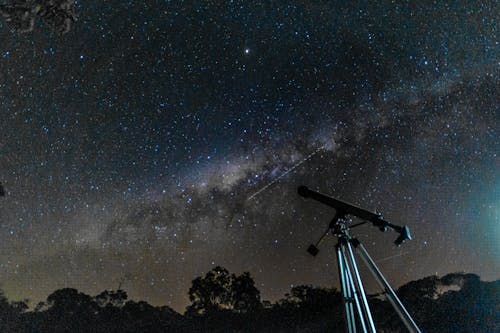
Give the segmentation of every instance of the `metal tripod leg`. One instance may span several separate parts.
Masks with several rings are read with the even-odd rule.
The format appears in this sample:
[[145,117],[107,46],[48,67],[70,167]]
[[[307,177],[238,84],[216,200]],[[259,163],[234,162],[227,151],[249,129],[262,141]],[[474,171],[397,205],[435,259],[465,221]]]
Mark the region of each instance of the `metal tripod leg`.
[[[349,256],[347,257],[350,259],[350,263],[353,269],[355,279],[361,298],[362,303],[362,307],[366,324],[368,331],[372,333],[376,333],[375,326],[371,315],[371,311],[369,306],[362,282],[357,266],[353,251],[350,243],[346,241],[346,245]],[[360,312],[360,317],[362,314]]]
[[421,333],[421,331],[413,320],[408,312],[397,296],[368,253],[362,244],[356,239],[352,239],[352,243],[369,269],[372,274],[375,278],[383,290],[386,292],[387,298],[405,325],[410,332],[415,333]]
[[[357,289],[356,290],[356,285],[354,282],[349,264],[350,261],[352,261],[350,257],[348,261],[345,251],[345,245],[343,240],[340,240],[340,252],[342,256],[344,271],[347,287],[348,292],[354,299],[354,303],[355,303],[359,321],[361,325],[362,332],[368,333],[366,323],[361,306]],[[350,317],[355,317],[352,311],[353,315]],[[346,316],[348,315],[346,312]]]
[[354,300],[351,294],[351,290],[350,285],[348,282],[349,278],[347,276],[346,263],[339,243],[336,247],[337,256],[338,270],[340,279],[344,305],[345,317],[346,329],[348,333],[356,333],[356,328],[354,312],[353,303]]

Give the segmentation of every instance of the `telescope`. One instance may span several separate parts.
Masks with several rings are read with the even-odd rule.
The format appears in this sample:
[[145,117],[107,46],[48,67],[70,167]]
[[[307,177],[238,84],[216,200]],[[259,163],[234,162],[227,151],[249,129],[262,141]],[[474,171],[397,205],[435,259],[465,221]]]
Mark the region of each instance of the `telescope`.
[[[311,190],[305,186],[300,186],[297,193],[304,198],[311,198],[335,209],[335,214],[328,227],[318,241],[308,247],[307,252],[315,257],[319,252],[318,246],[329,233],[337,238],[336,251],[338,268],[344,306],[346,330],[349,333],[355,333],[359,331],[365,333],[377,333],[369,304],[364,288],[356,261],[354,251],[358,253],[377,282],[384,292],[388,300],[410,333],[422,333],[400,300],[360,241],[350,235],[350,229],[367,223],[371,223],[382,231],[386,231],[390,228],[400,234],[394,243],[399,246],[406,240],[412,240],[408,226],[399,226],[384,220],[381,214],[374,213],[315,191]],[[351,221],[346,218],[347,214],[357,217],[365,221],[352,225],[347,224]]]
[[379,230],[385,232],[389,228],[399,233],[398,238],[393,242],[399,246],[404,242],[412,239],[409,228],[406,226],[399,226],[384,220],[381,214],[375,213],[369,211],[320,193],[312,190],[305,186],[300,186],[298,189],[298,194],[305,198],[311,198],[335,209],[339,218],[343,218],[347,215],[352,215],[366,221],[361,223],[355,224],[351,228],[370,222],[375,226],[379,228]]

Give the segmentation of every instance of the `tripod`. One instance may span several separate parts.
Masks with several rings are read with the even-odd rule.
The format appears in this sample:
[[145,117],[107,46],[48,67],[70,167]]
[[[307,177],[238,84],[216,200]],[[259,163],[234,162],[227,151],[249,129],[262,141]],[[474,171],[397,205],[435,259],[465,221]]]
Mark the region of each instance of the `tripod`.
[[[318,247],[329,233],[337,237],[336,252],[340,281],[344,304],[346,327],[348,333],[356,333],[358,322],[363,333],[375,333],[376,329],[355,258],[353,248],[356,250],[384,292],[389,301],[409,332],[420,333],[420,330],[383,275],[360,241],[350,236],[349,230],[369,222],[378,227],[381,231],[385,231],[390,227],[401,234],[395,241],[396,245],[400,245],[406,240],[411,240],[409,229],[407,226],[402,227],[394,225],[382,219],[381,214],[376,214],[308,189],[306,186],[300,186],[298,192],[302,197],[309,197],[335,208],[336,214],[321,237],[315,245],[310,245],[307,251],[315,257],[319,252]],[[349,227],[347,225],[348,221],[345,216],[349,214],[354,215],[366,220]]]

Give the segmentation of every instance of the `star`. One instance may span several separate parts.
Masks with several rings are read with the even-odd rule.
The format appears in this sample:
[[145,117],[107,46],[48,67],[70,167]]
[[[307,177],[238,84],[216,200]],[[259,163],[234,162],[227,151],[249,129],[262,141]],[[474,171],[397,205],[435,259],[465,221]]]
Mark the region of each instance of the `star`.
[[[433,1],[416,8],[385,1],[364,8],[339,2],[275,1],[272,7],[258,1],[223,5],[207,0],[201,8],[191,1],[165,1],[152,6],[140,2],[62,1],[58,9],[19,11],[15,5],[1,5],[0,43],[0,181],[6,192],[0,199],[2,256],[19,264],[18,275],[6,262],[1,270],[6,296],[43,302],[56,286],[76,286],[93,293],[109,288],[126,273],[134,276],[127,283],[133,297],[157,305],[170,304],[181,312],[190,300],[185,295],[193,278],[211,270],[214,262],[237,272],[250,271],[269,300],[280,299],[292,283],[339,287],[332,275],[331,241],[325,243],[316,259],[307,258],[307,244],[315,242],[335,212],[298,197],[299,184],[373,211],[380,211],[389,222],[410,227],[414,240],[405,243],[405,262],[395,257],[391,235],[365,226],[353,230],[374,258],[395,258],[382,268],[395,287],[435,272],[473,271],[488,280],[499,278],[493,263],[499,246],[494,207],[498,206],[498,129],[499,54],[491,22],[498,21],[490,2],[473,2],[467,10],[481,15],[464,15],[461,7]],[[147,283],[168,277],[161,291]]]

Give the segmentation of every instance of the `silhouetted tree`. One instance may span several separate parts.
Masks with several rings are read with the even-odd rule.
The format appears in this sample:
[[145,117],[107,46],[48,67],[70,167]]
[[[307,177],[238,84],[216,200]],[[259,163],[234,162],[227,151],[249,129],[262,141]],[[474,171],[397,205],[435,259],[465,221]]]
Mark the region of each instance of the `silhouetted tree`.
[[127,301],[127,293],[123,290],[110,291],[106,290],[93,297],[80,292],[75,289],[67,288],[53,292],[47,299],[46,303],[40,303],[35,310],[24,317],[26,332],[104,332],[108,333],[117,332],[153,332],[180,331],[183,323],[182,316],[167,306],[155,307],[143,301]]
[[[343,307],[341,295],[337,290],[301,285],[292,288],[285,298],[273,303],[267,302],[265,307],[260,302],[260,294],[248,272],[238,276],[221,267],[216,267],[205,275],[194,280],[190,293],[196,305],[191,305],[194,312],[182,316],[168,307],[153,306],[143,301],[127,301],[127,294],[124,290],[106,291],[92,297],[71,288],[60,289],[48,296],[46,302],[39,304],[34,311],[27,311],[26,302],[11,302],[0,292],[0,332],[32,333],[83,332],[129,333],[136,332],[259,332],[263,333],[280,332],[345,332]],[[500,321],[500,281],[490,282],[481,281],[477,275],[454,273],[441,277],[429,277],[411,282],[399,288],[398,293],[420,327],[425,332],[497,332]],[[405,328],[384,295],[371,295],[369,301],[378,332],[406,332]]]
[[488,282],[481,282],[479,276],[472,274],[465,274],[455,273],[446,275],[440,280],[442,288],[447,291],[442,292],[436,299],[436,325],[429,330],[429,332],[498,332],[500,328],[500,281]]
[[204,315],[211,314],[222,311],[229,311],[239,313],[243,313],[256,310],[261,307],[259,290],[255,287],[255,283],[248,272],[246,272],[239,276],[230,273],[223,267],[217,266],[210,271],[203,277],[198,277],[193,280],[191,288],[189,290],[189,298],[192,303],[186,308],[186,315]]
[[0,332],[15,332],[20,330],[20,320],[21,316],[28,308],[27,304],[23,301],[17,302],[9,302],[1,290],[0,293]]
[[94,297],[94,301],[101,307],[111,306],[114,307],[122,307],[125,303],[128,297],[127,293],[123,290],[120,289],[115,291],[110,291],[106,290],[104,291],[100,294]]
[[74,0],[13,0],[6,4],[0,4],[0,14],[13,29],[20,32],[28,32],[33,30],[36,18],[40,18],[56,32],[63,34],[69,31],[72,23],[76,20],[76,16],[74,8]]
[[329,331],[342,332],[344,326],[343,323],[342,300],[340,293],[335,288],[331,289],[325,288],[317,288],[306,285],[300,285],[292,288],[290,292],[286,294],[284,299],[279,300],[271,309],[271,317],[269,321],[274,323],[275,330],[298,331],[307,330],[320,332]]
[[81,331],[85,327],[85,331],[90,330],[98,323],[96,321],[99,308],[97,304],[92,297],[72,288],[66,288],[55,291],[47,297],[46,303],[48,308],[44,314],[46,317],[46,325],[53,328],[53,332],[74,331]]
[[260,298],[260,291],[255,287],[255,283],[251,276],[249,272],[245,272],[239,276],[232,276],[231,293],[231,305],[234,312],[244,313],[259,310],[262,306]]
[[[400,287],[396,292],[407,309],[412,315],[414,320],[420,325],[425,327],[436,321],[437,309],[436,310],[437,304],[435,298],[437,294],[440,281],[437,276],[430,276],[419,280],[410,282]],[[399,325],[400,321],[392,309],[391,309],[391,316],[386,316],[387,322],[391,321]]]
[[56,291],[47,297],[47,303],[49,307],[49,311],[65,313],[66,314],[71,314],[80,313],[86,311],[93,312],[97,309],[97,305],[91,296],[82,293],[75,289],[71,288],[65,288]]
[[166,306],[159,307],[155,307],[143,301],[136,302],[134,301],[127,301],[122,308],[124,318],[126,319],[126,325],[121,329],[115,332],[178,332],[183,324],[181,315]]
[[190,301],[193,302],[187,308],[186,314],[190,315],[202,315],[209,314],[213,312],[225,309],[229,309],[230,305],[230,298],[231,276],[225,268],[218,266],[209,271],[204,277],[197,277],[192,281],[192,285],[188,292]]

